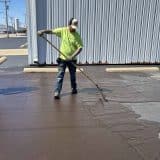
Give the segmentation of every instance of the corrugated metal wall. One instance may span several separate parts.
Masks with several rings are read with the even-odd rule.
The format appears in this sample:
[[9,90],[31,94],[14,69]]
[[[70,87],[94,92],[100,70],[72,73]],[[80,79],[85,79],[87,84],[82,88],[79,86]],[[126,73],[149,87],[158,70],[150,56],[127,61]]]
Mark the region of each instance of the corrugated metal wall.
[[[88,64],[97,63],[122,64],[139,63],[160,63],[160,0],[27,0],[28,7],[28,21],[29,33],[28,31],[29,39],[29,64],[33,64],[33,60],[37,58],[42,63],[46,61],[49,64],[55,64],[58,53],[49,46],[45,41],[40,38],[37,39],[36,30],[47,28],[49,29],[67,25],[68,21],[71,17],[76,17],[80,21],[79,26],[79,31],[82,37],[84,44],[84,48],[78,59],[80,63],[90,63]],[[59,40],[54,36],[47,36],[57,46],[59,46]]]

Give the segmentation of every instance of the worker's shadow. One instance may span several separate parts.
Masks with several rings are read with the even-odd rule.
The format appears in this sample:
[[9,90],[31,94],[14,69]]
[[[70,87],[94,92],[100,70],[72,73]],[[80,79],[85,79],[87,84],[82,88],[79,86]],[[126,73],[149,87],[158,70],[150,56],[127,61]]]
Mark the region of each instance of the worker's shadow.
[[38,88],[36,87],[13,87],[15,88],[10,88],[0,89],[0,95],[12,95],[17,94],[26,93],[38,90]]
[[[93,94],[93,95],[99,92],[97,88],[80,88],[82,89],[78,89],[78,93],[84,93],[89,94]],[[110,93],[113,91],[111,90],[106,88],[102,88],[102,92],[105,93]],[[64,97],[72,94],[70,93],[72,92],[65,92],[67,93],[62,93],[61,96]]]

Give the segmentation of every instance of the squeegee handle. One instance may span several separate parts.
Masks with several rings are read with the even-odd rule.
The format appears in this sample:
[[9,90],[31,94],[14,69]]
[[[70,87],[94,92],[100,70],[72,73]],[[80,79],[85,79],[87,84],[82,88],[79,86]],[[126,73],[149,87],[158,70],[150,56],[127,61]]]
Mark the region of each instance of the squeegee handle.
[[[92,79],[79,67],[74,63],[71,64],[76,67],[81,73],[91,81],[92,81],[92,83],[97,86],[98,86],[96,82],[93,81],[93,79]],[[62,55],[67,59],[68,57],[63,53],[55,46],[43,35],[41,37],[45,39],[50,45]]]

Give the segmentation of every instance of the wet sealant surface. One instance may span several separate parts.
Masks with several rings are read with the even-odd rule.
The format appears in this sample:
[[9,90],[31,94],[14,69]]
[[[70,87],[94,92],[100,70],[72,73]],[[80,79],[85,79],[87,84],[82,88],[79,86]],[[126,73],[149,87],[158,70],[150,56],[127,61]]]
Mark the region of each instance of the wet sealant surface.
[[[144,120],[140,120],[141,115],[134,112],[128,105],[134,106],[136,104],[138,108],[148,106],[144,102],[148,100],[157,102],[159,100],[158,93],[159,81],[151,78],[149,74],[134,73],[134,75],[129,73],[121,74],[106,73],[104,66],[98,68],[99,72],[95,73],[96,67],[88,67],[87,70],[90,74],[98,83],[102,88],[107,98],[115,101],[103,102],[99,101],[100,96],[95,87],[87,80],[79,74],[77,76],[79,91],[78,95],[71,96],[69,76],[70,75],[66,74],[61,97],[59,101],[53,99],[53,90],[56,78],[56,74],[25,74],[21,73],[17,74],[13,74],[13,72],[3,73],[0,74],[0,160],[26,160],[30,159],[41,160],[65,159],[72,160],[90,159],[95,160],[100,159],[121,160],[128,159],[139,160],[143,159],[150,160],[160,158],[159,152],[160,144],[158,137],[159,129],[159,123]],[[138,104],[136,101],[143,102]],[[122,101],[126,103],[118,103]],[[157,111],[159,109],[157,104]],[[149,89],[148,84],[151,86]]]

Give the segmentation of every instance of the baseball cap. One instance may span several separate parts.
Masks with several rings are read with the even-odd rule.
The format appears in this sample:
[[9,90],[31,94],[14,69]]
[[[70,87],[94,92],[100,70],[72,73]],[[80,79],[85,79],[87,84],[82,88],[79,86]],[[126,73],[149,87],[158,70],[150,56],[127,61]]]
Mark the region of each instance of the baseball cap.
[[73,19],[71,25],[71,26],[73,29],[77,29],[78,25],[78,20],[77,19]]

